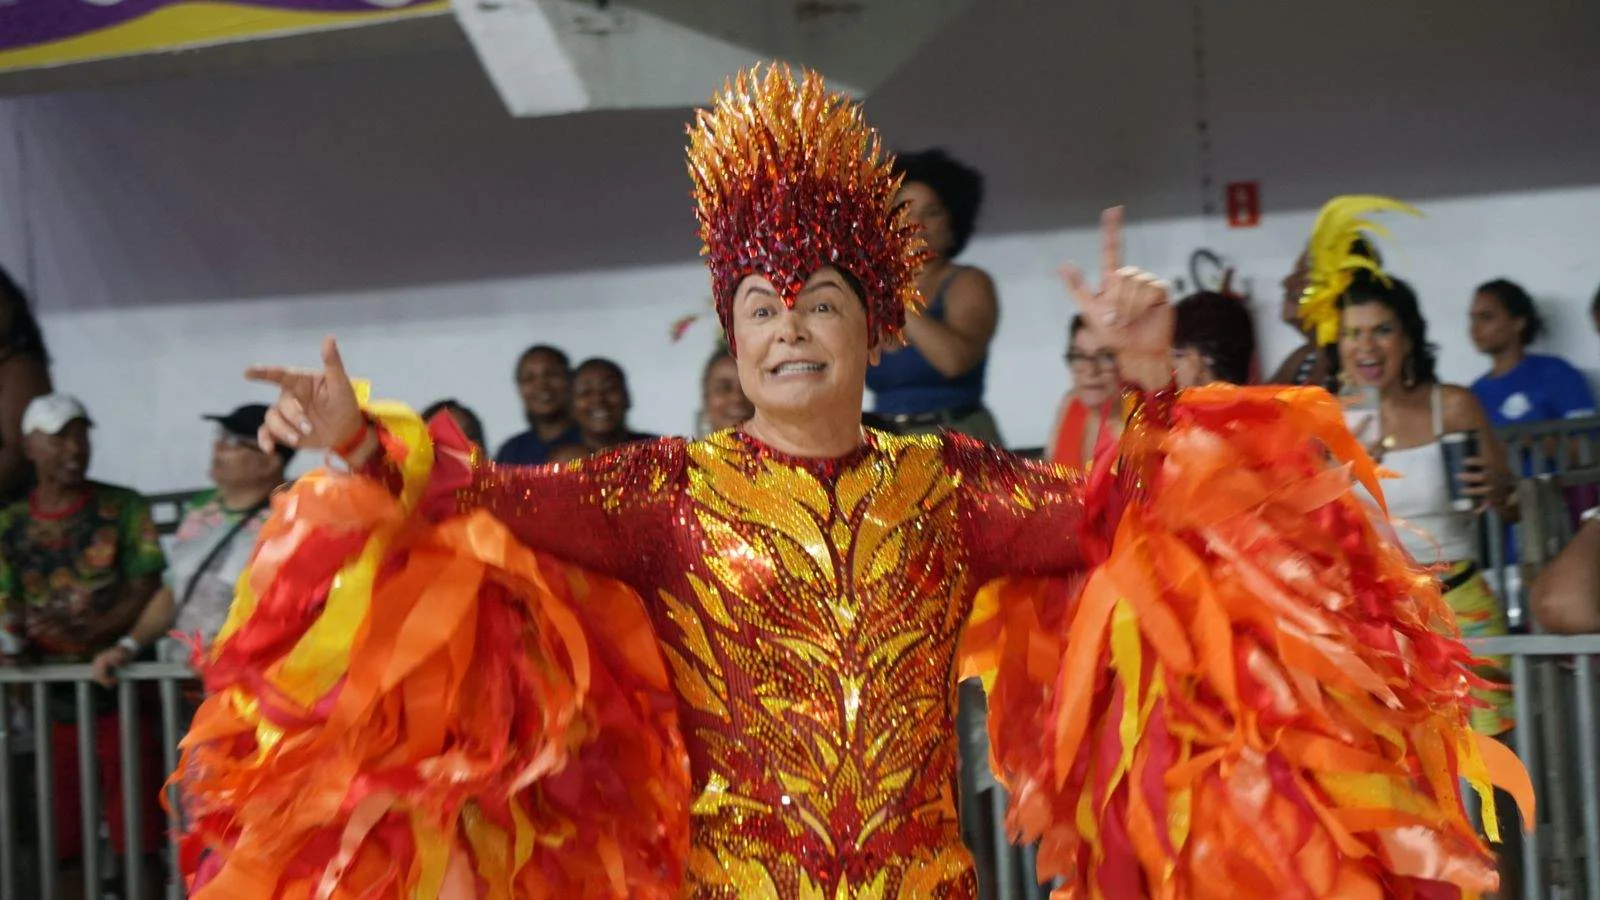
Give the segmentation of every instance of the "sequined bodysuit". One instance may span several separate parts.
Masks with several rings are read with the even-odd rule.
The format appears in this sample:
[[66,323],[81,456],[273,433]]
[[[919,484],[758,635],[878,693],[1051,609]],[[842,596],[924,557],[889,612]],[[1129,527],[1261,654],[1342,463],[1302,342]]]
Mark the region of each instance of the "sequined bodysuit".
[[479,468],[459,502],[491,511],[528,545],[632,584],[648,605],[675,684],[698,797],[692,809],[689,894],[699,898],[974,897],[975,884],[957,819],[954,709],[956,648],[977,587],[998,575],[1063,573],[1078,568],[1079,482],[1062,471],[1030,464],[962,436],[901,438],[873,432],[856,452],[835,461],[792,459],[732,431],[703,440],[641,443],[565,468]]

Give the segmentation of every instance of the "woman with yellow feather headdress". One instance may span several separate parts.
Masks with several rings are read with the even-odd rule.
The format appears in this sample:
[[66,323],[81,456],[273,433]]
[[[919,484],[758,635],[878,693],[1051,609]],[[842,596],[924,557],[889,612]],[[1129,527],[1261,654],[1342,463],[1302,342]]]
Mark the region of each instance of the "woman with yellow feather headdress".
[[1372,476],[1327,396],[1216,388],[1168,391],[1171,314],[1163,286],[1120,263],[1119,214],[1107,214],[1102,286],[1073,282],[1086,316],[1115,343],[1142,399],[1114,475],[1108,459],[1087,475],[1025,462],[959,434],[898,437],[859,426],[865,367],[915,302],[921,242],[894,201],[896,180],[859,108],[810,75],[773,67],[741,74],[690,129],[689,163],[718,312],[754,413],[744,425],[700,439],[638,443],[567,467],[501,468],[477,460],[446,419],[425,424],[400,406],[366,402],[329,340],[321,370],[254,368],[250,376],[282,388],[261,440],[334,449],[356,473],[310,475],[279,501],[226,632],[205,664],[211,695],[186,742],[187,859],[201,898],[330,897],[972,898],[977,888],[957,822],[954,705],[958,673],[987,674],[995,766],[1015,791],[1012,831],[1041,845],[1041,877],[1063,877],[1070,897],[1445,897],[1494,885],[1489,852],[1462,815],[1458,776],[1516,775],[1515,761],[1472,740],[1459,700],[1470,677],[1461,645],[1432,631],[1445,616],[1437,591],[1376,534],[1326,445]]
[[[1516,518],[1511,493],[1512,478],[1504,447],[1494,435],[1486,412],[1468,387],[1441,382],[1418,299],[1408,283],[1386,272],[1373,256],[1352,250],[1364,232],[1384,233],[1380,227],[1359,217],[1368,211],[1389,210],[1418,214],[1412,207],[1384,197],[1338,197],[1326,207],[1313,234],[1309,283],[1301,305],[1306,326],[1321,345],[1331,346],[1332,376],[1345,386],[1374,392],[1379,402],[1367,421],[1353,423],[1353,430],[1385,468],[1399,476],[1386,492],[1390,513],[1400,520],[1400,540],[1420,562],[1448,566],[1445,596],[1471,638],[1506,634],[1505,614],[1476,567],[1476,514],[1491,506],[1509,519]],[[1481,458],[1469,460],[1467,494],[1479,502],[1478,510],[1454,508],[1438,440],[1445,434],[1473,431],[1479,437]],[[1488,701],[1472,712],[1475,725],[1487,733],[1498,734],[1510,728],[1510,694],[1504,690],[1481,694]]]
[[1268,382],[1279,384],[1328,386],[1331,336],[1326,333],[1327,312],[1354,271],[1381,265],[1381,259],[1371,239],[1371,234],[1386,234],[1382,226],[1361,217],[1371,212],[1394,211],[1415,213],[1414,209],[1397,201],[1369,194],[1335,197],[1320,210],[1310,241],[1282,283],[1283,289],[1282,320],[1302,333],[1306,343],[1288,355]]

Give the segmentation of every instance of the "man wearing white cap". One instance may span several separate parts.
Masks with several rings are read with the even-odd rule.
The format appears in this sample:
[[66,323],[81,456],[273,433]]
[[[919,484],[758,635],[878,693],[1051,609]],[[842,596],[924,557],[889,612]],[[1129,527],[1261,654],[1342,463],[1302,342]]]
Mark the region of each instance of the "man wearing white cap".
[[[47,663],[84,663],[124,635],[154,595],[166,564],[145,497],[129,489],[88,480],[91,420],[80,401],[66,394],[55,393],[34,398],[23,414],[24,450],[37,472],[37,485],[27,496],[0,511],[0,657]],[[57,854],[69,871],[83,851],[77,742],[79,738],[74,685],[52,685],[46,697],[51,722]],[[103,796],[113,846],[124,853],[124,818],[129,803],[121,791],[121,758],[115,693],[96,687],[93,696],[96,746],[101,784],[87,787]],[[141,792],[133,812],[144,824],[144,849],[160,848],[164,818],[156,800],[161,782],[160,753],[151,729],[143,729]]]

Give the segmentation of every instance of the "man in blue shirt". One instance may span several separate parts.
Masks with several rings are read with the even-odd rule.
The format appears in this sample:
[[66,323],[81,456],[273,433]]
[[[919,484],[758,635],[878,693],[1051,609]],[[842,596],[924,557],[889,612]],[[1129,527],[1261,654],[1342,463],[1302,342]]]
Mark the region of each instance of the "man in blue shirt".
[[560,349],[546,345],[535,345],[526,350],[519,359],[515,372],[518,391],[522,399],[529,428],[507,440],[495,455],[496,461],[503,464],[534,465],[546,463],[555,447],[579,443],[582,439],[571,414],[571,367],[569,357]]

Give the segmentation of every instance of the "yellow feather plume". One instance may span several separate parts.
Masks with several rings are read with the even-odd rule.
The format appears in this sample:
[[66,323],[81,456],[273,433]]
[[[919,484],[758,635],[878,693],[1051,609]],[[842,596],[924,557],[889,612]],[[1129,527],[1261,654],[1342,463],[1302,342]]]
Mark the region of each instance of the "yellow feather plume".
[[1318,345],[1332,344],[1338,337],[1338,299],[1348,288],[1357,271],[1366,270],[1383,277],[1384,273],[1378,262],[1354,251],[1358,241],[1369,235],[1388,237],[1388,231],[1381,225],[1361,217],[1371,212],[1401,212],[1421,216],[1421,212],[1411,205],[1387,197],[1372,195],[1349,195],[1333,198],[1320,211],[1307,248],[1308,266],[1308,283],[1300,301],[1300,318],[1305,327],[1314,333]]

